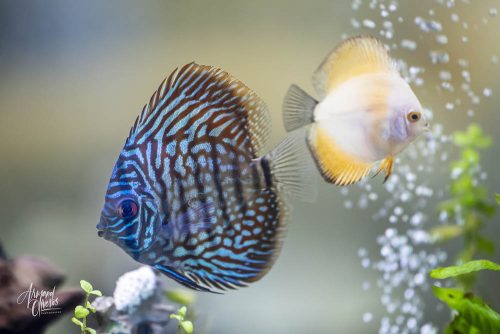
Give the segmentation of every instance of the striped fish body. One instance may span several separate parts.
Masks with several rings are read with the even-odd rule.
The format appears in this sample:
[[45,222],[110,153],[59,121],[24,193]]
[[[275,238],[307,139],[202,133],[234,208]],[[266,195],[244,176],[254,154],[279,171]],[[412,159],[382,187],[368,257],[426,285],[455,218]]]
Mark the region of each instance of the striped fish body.
[[265,156],[258,156],[269,132],[269,119],[266,106],[251,90],[222,70],[192,63],[183,67],[178,74],[174,71],[160,86],[137,119],[115,166],[108,188],[100,222],[97,227],[101,235],[117,244],[136,260],[154,267],[183,285],[197,290],[216,291],[243,286],[262,277],[271,266],[279,251],[285,218],[285,209],[279,189],[281,183],[286,185],[287,179],[279,181],[279,171],[283,169],[285,175],[289,175],[290,157],[298,156],[290,139]]

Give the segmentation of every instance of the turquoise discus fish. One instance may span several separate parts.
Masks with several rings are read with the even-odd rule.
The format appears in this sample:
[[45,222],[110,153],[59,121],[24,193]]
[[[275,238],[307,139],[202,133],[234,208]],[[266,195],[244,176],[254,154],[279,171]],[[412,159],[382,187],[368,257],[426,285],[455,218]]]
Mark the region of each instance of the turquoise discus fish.
[[312,190],[309,169],[314,169],[312,163],[304,159],[306,149],[297,136],[288,138],[266,155],[259,156],[269,133],[270,120],[265,103],[246,86],[221,69],[191,63],[172,73],[160,86],[143,109],[134,124],[114,168],[108,187],[100,221],[97,227],[99,235],[115,243],[137,261],[152,266],[184,286],[197,290],[214,292],[241,287],[258,280],[269,270],[279,252],[285,224],[286,211],[283,197],[285,193],[307,196]]

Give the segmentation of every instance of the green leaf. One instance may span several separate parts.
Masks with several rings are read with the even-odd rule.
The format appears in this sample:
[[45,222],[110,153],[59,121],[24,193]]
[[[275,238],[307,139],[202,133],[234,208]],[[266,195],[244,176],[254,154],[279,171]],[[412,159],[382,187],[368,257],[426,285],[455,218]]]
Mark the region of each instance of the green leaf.
[[177,314],[172,313],[172,314],[169,315],[169,318],[172,319],[178,319],[176,320],[181,321],[181,317]]
[[183,318],[185,317],[187,310],[188,309],[184,306],[182,307],[178,310],[178,312],[179,316]]
[[83,323],[81,321],[74,317],[72,317],[71,320],[73,323],[81,327],[83,326]]
[[498,204],[500,204],[500,194],[496,194],[495,197]]
[[430,274],[431,277],[437,279],[443,279],[453,277],[470,273],[482,270],[500,270],[500,265],[497,264],[488,260],[474,260],[463,264],[459,266],[453,266],[441,268],[437,268],[431,271]]
[[429,232],[430,237],[433,242],[442,242],[450,240],[455,238],[463,234],[464,231],[462,226],[456,225],[441,225],[443,226],[438,226],[431,229]]
[[92,285],[88,282],[84,280],[81,280],[80,283],[82,289],[87,293],[91,293],[93,290],[93,289]]
[[[451,308],[458,312],[462,328],[468,326],[480,330],[476,333],[500,333],[500,315],[492,309],[480,299],[474,296],[470,293],[465,293],[458,289],[448,288],[444,288],[433,286],[433,292],[436,297],[447,304]],[[473,331],[467,331],[464,333],[474,333]],[[446,333],[453,333],[447,330]]]
[[85,328],[85,332],[86,331],[91,334],[96,334],[96,330],[95,330],[91,328],[87,328],[89,327]]
[[482,131],[480,126],[476,124],[471,124],[465,132],[458,132],[458,131],[453,134],[453,140],[456,145],[462,147],[467,147],[486,148],[490,146],[492,142],[491,137],[484,135]]
[[102,296],[102,292],[99,290],[93,290],[89,293],[97,296]]
[[91,305],[89,301],[87,301],[85,307],[93,313],[97,312],[96,311],[96,309]]
[[89,314],[89,310],[80,305],[77,305],[74,312],[76,318],[82,319],[83,318],[87,317]]
[[195,299],[195,294],[191,292],[185,290],[177,289],[179,290],[174,290],[166,291],[165,293],[168,299],[175,303],[182,305],[186,305],[188,306],[194,303]]
[[489,255],[493,255],[495,249],[494,242],[490,239],[479,235],[477,239],[478,249],[485,253]]
[[448,326],[445,331],[445,334],[455,334],[460,333],[475,334],[479,334],[481,333],[478,328],[468,323],[468,322],[463,316],[457,315],[456,315],[453,320]]
[[185,332],[189,334],[193,333],[194,327],[193,328],[193,323],[190,321],[182,321],[181,324],[181,326]]

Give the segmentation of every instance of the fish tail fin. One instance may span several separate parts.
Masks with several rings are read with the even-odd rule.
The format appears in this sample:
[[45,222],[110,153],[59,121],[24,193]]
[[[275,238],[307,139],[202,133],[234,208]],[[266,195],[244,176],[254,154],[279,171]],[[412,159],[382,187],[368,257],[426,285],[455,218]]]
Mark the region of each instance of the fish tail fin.
[[313,122],[314,110],[318,102],[306,92],[296,85],[291,85],[285,97],[283,107],[283,117],[285,128],[288,132],[297,129]]
[[316,180],[314,176],[314,163],[308,153],[304,131],[299,131],[290,135],[268,154],[265,157],[269,162],[270,169],[273,180],[276,183],[278,190],[295,197],[308,202],[313,202],[317,194],[317,189]]

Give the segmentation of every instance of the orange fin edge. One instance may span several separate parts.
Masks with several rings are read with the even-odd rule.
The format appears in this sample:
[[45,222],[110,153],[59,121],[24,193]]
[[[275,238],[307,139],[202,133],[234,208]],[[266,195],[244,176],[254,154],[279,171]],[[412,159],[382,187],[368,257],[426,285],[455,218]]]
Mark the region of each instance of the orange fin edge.
[[383,183],[385,183],[388,179],[392,173],[392,171],[394,163],[394,157],[392,156],[388,156],[390,157],[386,157],[380,164],[377,170],[373,176],[373,177],[377,176],[380,172],[384,170],[385,171],[385,175]]
[[369,174],[374,164],[368,162],[364,162],[344,151],[334,142],[324,130],[314,124],[309,130],[307,143],[319,171],[326,182],[341,186],[347,186],[358,182]]

